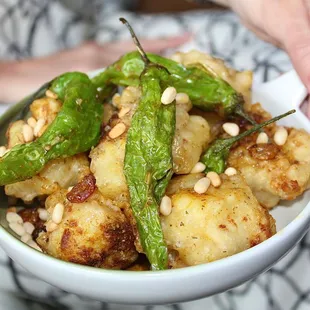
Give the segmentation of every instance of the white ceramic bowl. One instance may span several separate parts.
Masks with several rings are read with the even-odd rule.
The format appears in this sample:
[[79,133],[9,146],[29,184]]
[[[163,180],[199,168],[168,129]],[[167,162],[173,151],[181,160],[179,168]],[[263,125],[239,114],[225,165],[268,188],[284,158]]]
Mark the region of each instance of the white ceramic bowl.
[[[49,283],[69,292],[78,294],[98,300],[110,302],[138,304],[157,304],[181,302],[209,296],[235,287],[249,280],[270,268],[294,247],[306,233],[310,223],[310,192],[306,192],[301,198],[277,208],[272,212],[277,222],[278,233],[266,241],[250,249],[236,255],[207,264],[175,270],[139,272],[96,269],[62,261],[36,251],[19,241],[8,228],[4,218],[5,210],[0,211],[0,221],[2,225],[0,229],[0,244],[11,258],[33,274]],[[295,72],[290,72],[277,80],[254,88],[254,102],[258,101],[262,102],[264,107],[274,115],[282,113],[292,108],[296,108],[306,96],[306,91]],[[281,123],[291,126],[302,127],[310,132],[310,123],[298,108],[298,112]]]

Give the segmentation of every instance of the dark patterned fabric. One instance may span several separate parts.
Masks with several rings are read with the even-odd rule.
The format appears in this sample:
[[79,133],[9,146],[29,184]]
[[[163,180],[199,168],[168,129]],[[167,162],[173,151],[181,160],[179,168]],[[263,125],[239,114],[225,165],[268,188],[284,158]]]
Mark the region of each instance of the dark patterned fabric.
[[[290,69],[291,65],[287,56],[284,52],[259,40],[242,26],[231,12],[215,12],[205,11],[185,13],[176,15],[138,15],[118,10],[126,2],[87,0],[72,1],[40,0],[0,0],[0,59],[19,59],[44,55],[78,44],[84,39],[93,38],[100,42],[104,42],[128,38],[127,30],[119,23],[118,16],[124,16],[132,21],[139,36],[156,37],[172,35],[190,31],[194,34],[194,40],[180,48],[184,51],[195,48],[225,59],[230,65],[239,69],[250,69],[255,71],[255,84],[269,80]],[[84,310],[91,309],[114,310],[118,309],[131,310],[304,310],[310,310],[310,236],[308,235],[293,251],[278,263],[270,271],[247,283],[230,291],[208,298],[178,305],[160,306],[127,306],[103,303],[86,299],[63,291],[37,279],[15,264],[0,249],[0,309],[65,309]],[[8,106],[1,106],[2,113]]]

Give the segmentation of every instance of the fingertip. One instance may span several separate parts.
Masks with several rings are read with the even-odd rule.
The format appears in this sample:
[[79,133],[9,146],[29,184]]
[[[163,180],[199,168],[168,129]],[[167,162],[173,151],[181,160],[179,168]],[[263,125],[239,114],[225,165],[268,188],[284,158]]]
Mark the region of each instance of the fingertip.
[[188,42],[194,39],[192,38],[194,37],[192,33],[185,33],[177,36],[171,37],[166,38],[167,41],[172,45],[180,45]]
[[189,39],[193,39],[194,38],[194,34],[191,32],[185,32],[185,33],[178,35],[181,37],[188,38]]

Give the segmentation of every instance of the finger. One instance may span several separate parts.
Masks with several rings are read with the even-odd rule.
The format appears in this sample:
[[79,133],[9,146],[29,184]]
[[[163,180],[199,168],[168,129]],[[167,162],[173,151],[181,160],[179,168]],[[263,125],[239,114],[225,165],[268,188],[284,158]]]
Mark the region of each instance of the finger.
[[293,9],[292,12],[291,19],[288,27],[286,30],[286,35],[284,38],[284,45],[290,57],[295,68],[301,79],[307,88],[310,93],[310,20],[307,11],[304,6],[300,7],[297,4],[294,11]]
[[245,20],[242,20],[242,22],[244,25],[246,27],[254,33],[261,39],[276,46],[276,47],[283,48],[283,46],[280,41],[276,40],[274,37],[270,36],[267,34],[262,30],[254,26],[250,23]]
[[[161,51],[165,49],[172,48],[179,46],[189,41],[192,37],[193,36],[189,33],[185,33],[185,34],[178,36],[164,38],[158,39],[141,39],[140,42],[142,46],[146,51],[151,52],[156,52]],[[134,50],[136,48],[133,42],[131,40],[129,41],[124,41],[118,42],[108,43],[109,48],[113,49],[114,51],[119,53],[123,53]]]

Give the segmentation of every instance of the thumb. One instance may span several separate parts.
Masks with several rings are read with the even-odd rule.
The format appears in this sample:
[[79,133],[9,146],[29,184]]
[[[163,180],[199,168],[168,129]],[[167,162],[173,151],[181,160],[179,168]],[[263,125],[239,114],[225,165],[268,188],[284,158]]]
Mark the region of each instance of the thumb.
[[[284,46],[290,57],[294,67],[310,94],[310,20],[308,16],[304,10],[303,14],[299,15],[299,18],[294,20],[293,22],[288,25],[290,26],[287,30],[284,42]],[[307,114],[310,118],[310,106],[308,106],[308,110]]]
[[[309,94],[310,92],[310,35],[306,37],[305,37],[299,41],[296,42],[296,45],[291,47],[292,48],[287,48],[288,53],[290,56],[295,69],[308,91]],[[306,115],[310,118],[310,105],[308,101],[307,113],[306,111]]]

